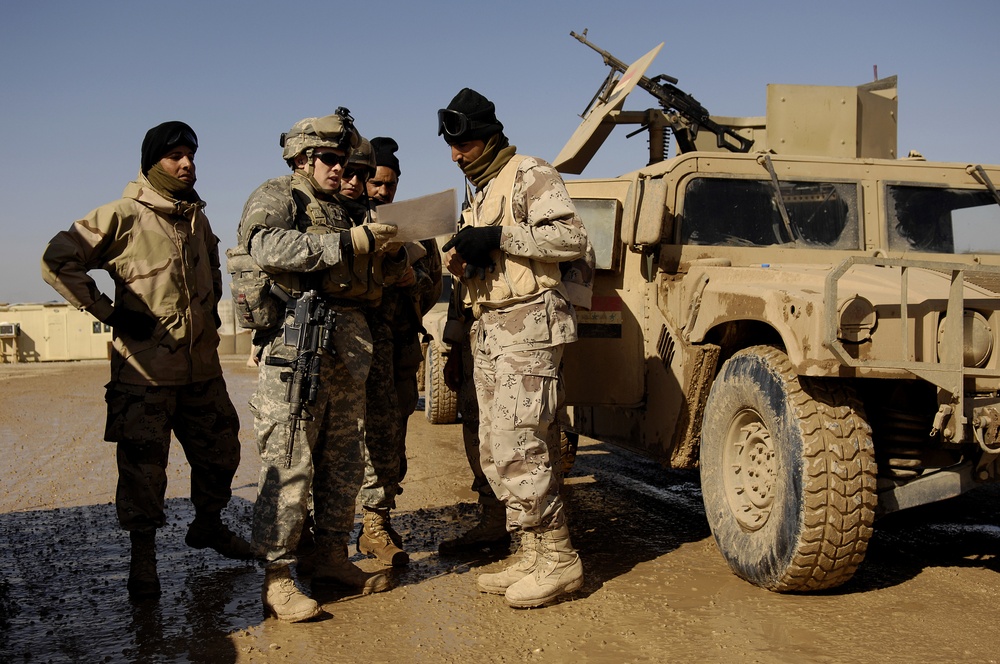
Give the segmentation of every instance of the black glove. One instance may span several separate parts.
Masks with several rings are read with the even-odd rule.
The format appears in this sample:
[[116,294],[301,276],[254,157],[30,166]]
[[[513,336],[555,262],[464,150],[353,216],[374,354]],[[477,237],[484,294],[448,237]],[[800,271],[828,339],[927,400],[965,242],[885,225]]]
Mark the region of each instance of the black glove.
[[120,334],[124,334],[138,341],[148,340],[152,335],[157,322],[153,317],[142,313],[122,308],[117,308],[103,322],[109,325]]
[[442,247],[443,252],[455,248],[457,252],[467,263],[480,268],[488,268],[495,266],[489,252],[500,248],[502,230],[500,226],[477,227],[465,226]]
[[217,309],[213,309],[213,321],[216,329],[218,330],[222,325],[222,321]]

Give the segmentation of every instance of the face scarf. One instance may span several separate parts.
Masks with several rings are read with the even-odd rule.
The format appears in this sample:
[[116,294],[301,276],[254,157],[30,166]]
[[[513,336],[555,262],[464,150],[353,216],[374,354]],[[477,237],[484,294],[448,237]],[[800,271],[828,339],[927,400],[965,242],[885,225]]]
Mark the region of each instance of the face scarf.
[[462,170],[467,178],[474,184],[477,189],[482,189],[489,181],[493,179],[516,153],[516,146],[510,146],[507,137],[500,132],[490,137],[486,143],[482,155]]
[[148,171],[147,178],[154,189],[171,199],[194,203],[199,202],[200,198],[191,184],[185,182],[169,174],[160,163],[156,163]]

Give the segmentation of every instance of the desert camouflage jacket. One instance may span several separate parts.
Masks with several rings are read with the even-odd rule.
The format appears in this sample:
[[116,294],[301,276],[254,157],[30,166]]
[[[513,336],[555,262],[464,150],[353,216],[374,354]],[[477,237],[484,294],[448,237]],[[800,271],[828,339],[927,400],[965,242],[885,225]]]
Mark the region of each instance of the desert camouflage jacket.
[[497,265],[495,270],[486,272],[485,278],[468,278],[463,280],[468,289],[469,302],[478,318],[484,308],[502,308],[517,302],[536,298],[542,291],[555,290],[567,297],[558,263],[577,260],[587,255],[588,239],[586,230],[558,172],[544,160],[516,154],[496,177],[475,193],[474,198],[463,212],[463,223],[479,226],[499,225],[503,227],[500,250],[495,254]]
[[[112,381],[142,385],[181,385],[210,379],[222,375],[218,355],[219,338],[216,326],[216,306],[223,291],[217,240],[202,210],[205,204],[174,201],[155,191],[143,175],[127,185],[121,199],[98,208],[51,239],[42,257],[42,277],[72,305],[91,312],[98,320],[105,320],[115,308],[125,308],[156,317],[157,324],[151,339],[140,341],[116,331],[111,368]],[[115,283],[114,304],[102,293],[88,271],[106,269]]]

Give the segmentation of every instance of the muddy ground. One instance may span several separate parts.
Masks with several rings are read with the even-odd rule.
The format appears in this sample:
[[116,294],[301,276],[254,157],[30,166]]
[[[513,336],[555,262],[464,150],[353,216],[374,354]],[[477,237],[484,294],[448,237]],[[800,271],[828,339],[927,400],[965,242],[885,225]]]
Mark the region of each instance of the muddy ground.
[[[213,553],[185,548],[182,539],[192,513],[184,454],[175,444],[171,460],[167,526],[159,532],[158,546],[163,594],[159,601],[132,604],[125,593],[129,541],[116,525],[113,501],[116,474],[111,446],[103,441],[105,362],[0,366],[0,662],[443,662],[789,662],[1000,662],[1000,487],[986,487],[949,502],[894,515],[879,522],[864,565],[852,581],[836,591],[806,596],[772,594],[733,577],[715,548],[701,505],[696,473],[668,471],[614,447],[584,439],[567,487],[571,529],[585,565],[586,583],[574,600],[528,611],[508,609],[501,597],[478,594],[473,583],[476,572],[498,570],[497,559],[458,561],[439,558],[436,545],[470,524],[476,512],[457,425],[429,425],[420,411],[412,416],[408,444],[409,474],[393,520],[413,558],[391,592],[373,596],[319,595],[328,616],[311,624],[287,625],[262,617],[259,595],[262,573],[254,564],[223,560]],[[243,419],[244,454],[227,517],[246,535],[258,469],[246,403],[256,376],[233,357],[225,365],[230,391]],[[375,561],[354,557],[364,568],[375,569]]]

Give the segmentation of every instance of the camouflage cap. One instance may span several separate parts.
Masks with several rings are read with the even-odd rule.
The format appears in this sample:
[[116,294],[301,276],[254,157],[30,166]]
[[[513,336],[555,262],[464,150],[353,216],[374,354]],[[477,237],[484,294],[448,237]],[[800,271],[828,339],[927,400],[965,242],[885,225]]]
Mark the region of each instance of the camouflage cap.
[[366,167],[369,171],[369,175],[374,175],[376,168],[376,162],[372,143],[361,136],[358,146],[350,153],[349,164],[356,167]]
[[317,118],[315,117],[305,118],[295,123],[289,131],[281,134],[280,144],[283,149],[282,157],[287,161],[293,159],[307,149],[319,147],[327,147],[339,149],[349,154],[357,147],[361,138],[354,126],[350,115],[345,112]]

